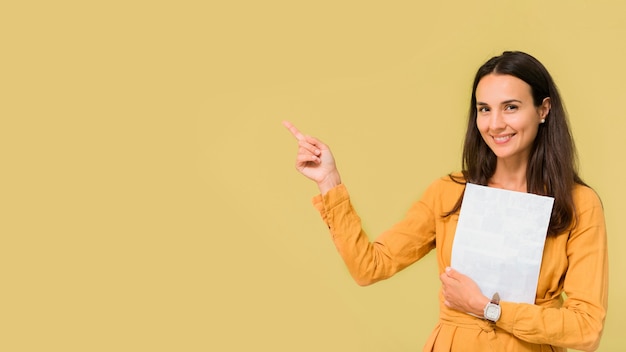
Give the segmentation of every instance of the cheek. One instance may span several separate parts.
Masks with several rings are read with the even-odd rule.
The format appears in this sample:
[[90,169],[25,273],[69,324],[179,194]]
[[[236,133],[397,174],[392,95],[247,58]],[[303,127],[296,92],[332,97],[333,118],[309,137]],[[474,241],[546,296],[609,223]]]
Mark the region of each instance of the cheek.
[[536,138],[538,131],[538,124],[534,123],[533,119],[528,121],[530,122],[526,122],[523,126],[520,126],[516,129],[519,131],[523,131],[526,136],[526,138],[533,140]]
[[483,135],[483,136],[487,133],[489,128],[488,123],[489,122],[485,119],[481,119],[479,116],[476,120],[476,126],[481,135]]
[[475,123],[478,130],[482,132],[483,124],[480,118],[478,116],[475,120]]

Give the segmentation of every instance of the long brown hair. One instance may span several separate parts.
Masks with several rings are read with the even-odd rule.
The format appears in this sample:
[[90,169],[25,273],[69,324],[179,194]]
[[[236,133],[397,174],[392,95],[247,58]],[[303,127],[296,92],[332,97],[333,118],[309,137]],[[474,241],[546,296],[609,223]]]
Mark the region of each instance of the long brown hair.
[[[529,193],[554,197],[554,204],[548,231],[551,236],[561,233],[575,223],[572,191],[575,184],[586,185],[578,175],[576,151],[566,112],[556,85],[547,70],[537,59],[525,53],[516,51],[508,51],[489,60],[478,69],[473,84],[467,129],[462,156],[463,180],[458,177],[450,176],[454,181],[462,183],[468,182],[485,186],[496,170],[496,156],[484,141],[476,125],[477,112],[476,101],[476,91],[478,84],[483,77],[491,73],[515,76],[530,85],[534,105],[538,108],[546,97],[550,98],[551,108],[545,120],[539,127],[528,162],[527,173],[527,189]],[[460,209],[463,196],[462,194],[455,206],[446,216],[456,212]]]

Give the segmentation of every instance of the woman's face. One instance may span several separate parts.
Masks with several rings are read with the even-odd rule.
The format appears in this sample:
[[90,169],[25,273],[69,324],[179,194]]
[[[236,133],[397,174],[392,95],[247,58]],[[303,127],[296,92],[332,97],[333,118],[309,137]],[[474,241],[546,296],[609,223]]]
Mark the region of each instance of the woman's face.
[[550,108],[550,102],[549,98],[544,99],[542,105],[538,107],[534,106],[530,85],[518,78],[510,75],[490,74],[483,77],[479,82],[476,90],[477,126],[484,140],[500,161],[527,163],[533,143],[542,119],[546,116]]

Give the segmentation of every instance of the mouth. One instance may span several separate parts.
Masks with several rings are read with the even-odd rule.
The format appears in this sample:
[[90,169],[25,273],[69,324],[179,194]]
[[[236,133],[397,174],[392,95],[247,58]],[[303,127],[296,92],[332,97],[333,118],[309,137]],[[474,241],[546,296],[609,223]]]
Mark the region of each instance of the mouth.
[[506,135],[491,136],[496,144],[503,144],[508,142],[515,134],[508,134]]

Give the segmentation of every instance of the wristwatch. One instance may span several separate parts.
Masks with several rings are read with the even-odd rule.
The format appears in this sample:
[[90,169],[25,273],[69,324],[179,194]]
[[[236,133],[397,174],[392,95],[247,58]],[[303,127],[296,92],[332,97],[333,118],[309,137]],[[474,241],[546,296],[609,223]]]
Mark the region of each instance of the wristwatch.
[[487,304],[484,309],[484,318],[490,321],[495,322],[500,318],[501,312],[501,308],[499,304],[500,298],[498,293],[495,293],[490,303]]

